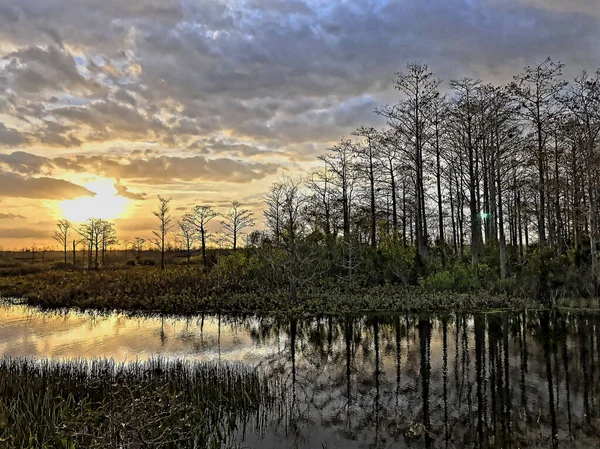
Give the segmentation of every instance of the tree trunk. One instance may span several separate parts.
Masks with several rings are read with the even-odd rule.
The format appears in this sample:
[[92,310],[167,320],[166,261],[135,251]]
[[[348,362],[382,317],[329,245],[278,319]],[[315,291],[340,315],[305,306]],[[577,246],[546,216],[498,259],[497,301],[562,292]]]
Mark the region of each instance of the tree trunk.
[[375,250],[377,246],[376,233],[376,214],[375,191],[375,178],[373,160],[373,152],[371,143],[371,139],[369,136],[368,140],[369,150],[369,169],[370,191],[370,201],[371,223],[371,247]]
[[591,261],[591,266],[594,285],[594,295],[597,295],[598,291],[598,270],[597,247],[597,221],[596,206],[597,200],[595,191],[596,187],[594,181],[592,169],[588,167],[588,180],[589,212],[590,232],[589,230],[590,239]]
[[206,248],[205,235],[205,231],[203,227],[201,229],[201,242],[202,252],[203,264],[206,269],[207,266]]
[[539,186],[539,210],[538,219],[539,239],[539,243],[541,247],[546,245],[545,211],[545,190],[544,167],[544,154],[542,130],[542,126],[539,117],[539,102],[538,104],[538,120],[537,127],[538,149],[538,164],[539,180],[538,178]]
[[442,204],[441,173],[441,159],[439,139],[439,126],[436,118],[436,181],[437,185],[438,207],[438,215],[439,237],[440,253],[442,265],[444,268],[446,265],[445,242],[444,230],[443,215]]
[[496,165],[497,173],[496,178],[497,184],[496,188],[497,198],[498,226],[499,230],[499,248],[500,270],[500,275],[503,280],[507,278],[506,255],[506,248],[504,224],[503,204],[500,162],[500,150],[498,140],[497,142],[497,161]]
[[163,232],[161,239],[161,270],[164,270],[165,252],[165,237]]

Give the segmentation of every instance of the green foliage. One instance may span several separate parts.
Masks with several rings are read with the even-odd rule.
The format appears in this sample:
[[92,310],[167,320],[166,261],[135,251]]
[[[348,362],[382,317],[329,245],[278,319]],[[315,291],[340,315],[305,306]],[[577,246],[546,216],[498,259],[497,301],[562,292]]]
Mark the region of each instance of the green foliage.
[[443,292],[452,291],[454,288],[454,277],[452,273],[446,270],[442,271],[436,272],[421,280],[421,286],[425,291],[432,292]]
[[463,293],[474,291],[481,288],[488,289],[494,286],[497,280],[496,276],[490,268],[490,267],[482,263],[475,265],[467,263],[458,263],[446,270],[437,271],[422,279],[420,284],[422,288],[429,292],[438,291],[453,291]]
[[406,284],[414,282],[415,272],[413,264],[415,257],[415,251],[414,247],[404,245],[397,236],[390,235],[385,237],[382,241],[380,246],[383,257],[383,272],[384,280],[388,282]]
[[[112,263],[95,272],[89,272],[81,267],[64,266],[60,261],[51,263],[8,261],[4,258],[0,267],[0,296],[22,297],[34,304],[50,307],[70,306],[186,313],[206,311],[281,311],[285,313],[310,310],[318,313],[350,304],[368,311],[384,303],[394,308],[413,307],[413,303],[397,294],[409,290],[419,298],[445,294],[479,295],[488,293],[535,300],[542,304],[550,304],[564,298],[590,298],[595,296],[595,284],[590,265],[581,250],[569,250],[561,254],[532,246],[524,257],[520,257],[514,247],[508,247],[508,279],[500,280],[496,245],[491,243],[484,247],[478,264],[473,265],[469,254],[449,255],[443,267],[439,250],[432,250],[426,263],[418,262],[414,246],[406,245],[398,236],[382,234],[377,250],[353,237],[347,240],[314,232],[295,242],[293,250],[286,241],[277,243],[265,238],[251,247],[236,250],[210,249],[206,268],[200,255],[193,255],[189,267],[183,253],[171,254],[164,272],[156,269],[156,254],[149,251],[138,262],[131,260]],[[377,300],[369,293],[383,287],[389,287],[392,298]],[[294,285],[298,304],[287,304],[286,297]],[[369,301],[355,303],[353,298],[359,295],[368,295]],[[436,303],[427,299],[423,307],[433,307]]]

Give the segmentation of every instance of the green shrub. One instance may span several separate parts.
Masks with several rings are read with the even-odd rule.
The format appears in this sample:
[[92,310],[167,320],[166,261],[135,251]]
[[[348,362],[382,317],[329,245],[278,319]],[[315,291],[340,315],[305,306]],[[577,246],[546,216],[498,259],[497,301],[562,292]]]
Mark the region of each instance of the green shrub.
[[425,291],[432,292],[444,292],[453,290],[454,286],[454,278],[451,272],[446,270],[442,271],[439,271],[428,276],[421,281],[421,286]]

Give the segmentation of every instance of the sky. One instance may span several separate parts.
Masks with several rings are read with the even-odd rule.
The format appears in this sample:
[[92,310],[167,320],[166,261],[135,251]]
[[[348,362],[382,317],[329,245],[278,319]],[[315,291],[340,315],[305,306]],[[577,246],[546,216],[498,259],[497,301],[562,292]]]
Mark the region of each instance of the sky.
[[261,202],[268,187],[284,174],[295,176],[309,171],[320,153],[361,125],[376,126],[383,124],[373,109],[399,99],[392,86],[393,75],[415,60],[427,64],[445,81],[466,76],[504,84],[525,67],[550,57],[567,65],[566,76],[600,67],[600,10],[596,0],[253,0],[0,0],[0,248],[57,246],[50,236],[58,219],[78,221],[91,216],[114,220],[120,241],[149,236],[156,220],[151,216],[159,194],[172,198],[173,215],[180,216],[194,204],[211,204],[223,213],[235,199],[255,211],[259,224]]

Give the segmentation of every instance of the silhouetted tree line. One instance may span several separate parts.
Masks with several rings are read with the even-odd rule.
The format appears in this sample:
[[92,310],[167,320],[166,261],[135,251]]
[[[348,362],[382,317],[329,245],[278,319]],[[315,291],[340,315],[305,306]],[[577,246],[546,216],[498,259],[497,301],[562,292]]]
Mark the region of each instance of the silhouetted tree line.
[[443,89],[442,81],[424,65],[415,63],[395,75],[394,85],[400,94],[399,101],[375,111],[388,121],[384,129],[360,127],[348,138],[331,147],[319,158],[322,164],[298,190],[296,181],[285,180],[274,185],[268,193],[265,214],[270,239],[279,244],[288,245],[291,268],[297,264],[297,240],[321,235],[340,244],[343,254],[340,262],[349,278],[358,261],[353,259],[357,247],[369,245],[376,254],[414,248],[413,268],[421,277],[439,265],[443,268],[469,259],[476,271],[482,263],[492,267],[503,281],[520,270],[535,255],[535,268],[542,279],[552,275],[551,259],[588,268],[594,291],[598,283],[598,198],[599,178],[598,135],[600,131],[600,70],[591,75],[584,72],[568,83],[562,76],[563,65],[548,59],[537,65],[526,68],[507,85],[497,86],[469,78],[451,80],[447,89]]
[[[600,70],[590,75],[584,71],[570,82],[563,79],[563,65],[548,59],[516,75],[508,85],[499,86],[468,78],[452,80],[446,85],[425,65],[414,63],[395,75],[394,86],[400,94],[398,101],[375,110],[388,123],[384,128],[361,127],[319,156],[320,168],[301,180],[285,177],[271,186],[265,197],[264,231],[255,230],[247,235],[248,251],[259,250],[264,277],[288,285],[290,299],[295,301],[297,288],[327,284],[351,288],[386,283],[424,283],[435,289],[465,290],[465,282],[470,287],[490,287],[489,279],[503,288],[516,287],[526,277],[533,283],[528,293],[547,299],[562,287],[562,294],[595,295],[600,275],[597,262],[599,173],[598,138],[600,131]],[[159,197],[158,224],[152,241],[164,257],[169,232],[177,228],[179,247],[185,249],[189,263],[194,247],[200,243],[204,267],[208,265],[206,253],[209,223],[219,216],[210,205],[197,205],[176,222],[171,216],[170,199]],[[256,224],[252,212],[236,202],[220,220],[225,239],[235,251],[242,235]],[[90,221],[77,230],[89,249],[89,266],[95,251],[95,264],[114,234],[101,222]],[[67,255],[66,223],[60,222],[56,237]],[[139,238],[132,245],[140,253],[146,240]]]

